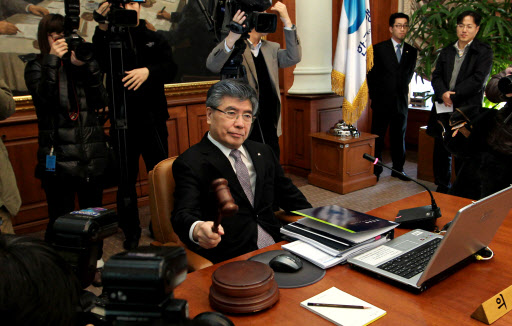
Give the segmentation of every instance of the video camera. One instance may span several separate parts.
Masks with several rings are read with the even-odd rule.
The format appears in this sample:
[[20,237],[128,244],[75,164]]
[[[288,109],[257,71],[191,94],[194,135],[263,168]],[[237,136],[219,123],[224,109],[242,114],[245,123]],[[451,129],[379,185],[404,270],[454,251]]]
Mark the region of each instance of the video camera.
[[501,78],[498,83],[498,88],[503,95],[504,93],[504,95],[512,93],[512,75],[510,75]]
[[64,4],[65,6],[65,18],[64,29],[65,39],[68,45],[69,53],[66,58],[69,58],[71,51],[75,51],[76,58],[81,61],[85,62],[89,61],[93,58],[94,48],[92,44],[87,42],[77,33],[79,29],[80,23],[80,0],[65,0]]
[[109,13],[105,17],[95,11],[93,14],[93,18],[96,22],[101,23],[106,23],[107,20],[112,26],[121,27],[136,27],[138,22],[137,17],[137,11],[124,9],[124,5],[131,2],[145,3],[147,0],[106,0],[111,4]]
[[71,212],[56,219],[53,228],[55,235],[51,244],[58,253],[70,264],[82,287],[85,288],[91,284],[95,275],[98,256],[99,251],[102,245],[101,241],[111,235],[117,233],[118,221],[117,215],[114,210],[97,207],[98,208],[89,208]]
[[231,0],[225,5],[229,6],[229,12],[233,15],[239,10],[244,11],[247,18],[243,23],[244,27],[232,21],[229,25],[230,30],[238,34],[248,33],[254,28],[256,32],[263,33],[271,33],[275,32],[277,24],[277,17],[275,14],[265,13],[262,12],[271,7],[271,1],[267,0]]

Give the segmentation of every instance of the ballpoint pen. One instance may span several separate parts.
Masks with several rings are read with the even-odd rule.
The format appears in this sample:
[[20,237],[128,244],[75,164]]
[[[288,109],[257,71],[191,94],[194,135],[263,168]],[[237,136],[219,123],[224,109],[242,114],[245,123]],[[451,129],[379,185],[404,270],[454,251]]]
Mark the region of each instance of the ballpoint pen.
[[307,304],[308,306],[327,307],[341,308],[358,309],[370,309],[371,307],[362,306],[358,305],[348,305],[340,304],[322,303],[316,303],[308,302]]

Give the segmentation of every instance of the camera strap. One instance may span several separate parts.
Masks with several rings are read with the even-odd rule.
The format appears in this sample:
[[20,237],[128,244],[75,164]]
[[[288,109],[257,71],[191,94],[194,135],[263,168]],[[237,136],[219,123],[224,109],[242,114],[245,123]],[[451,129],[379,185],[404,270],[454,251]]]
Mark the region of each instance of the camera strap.
[[[72,75],[64,65],[61,65],[59,71],[60,81],[59,85],[60,93],[59,99],[60,101],[61,107],[67,107],[68,115],[71,120],[76,121],[78,118],[80,111],[80,104],[77,96],[76,89]],[[73,98],[70,98],[68,91],[70,87],[72,90],[72,94]],[[74,107],[71,106],[72,100],[74,100]]]

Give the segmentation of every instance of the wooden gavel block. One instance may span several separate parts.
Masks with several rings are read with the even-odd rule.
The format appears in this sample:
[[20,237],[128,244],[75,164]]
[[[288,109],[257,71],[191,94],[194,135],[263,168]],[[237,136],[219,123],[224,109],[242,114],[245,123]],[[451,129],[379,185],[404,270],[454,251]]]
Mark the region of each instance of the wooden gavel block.
[[214,223],[214,225],[211,230],[216,233],[218,232],[218,227],[223,217],[229,217],[234,215],[238,210],[238,205],[236,205],[232,196],[229,189],[227,180],[223,178],[219,178],[212,182],[211,186],[216,195],[218,204],[218,209],[219,213],[217,218]]

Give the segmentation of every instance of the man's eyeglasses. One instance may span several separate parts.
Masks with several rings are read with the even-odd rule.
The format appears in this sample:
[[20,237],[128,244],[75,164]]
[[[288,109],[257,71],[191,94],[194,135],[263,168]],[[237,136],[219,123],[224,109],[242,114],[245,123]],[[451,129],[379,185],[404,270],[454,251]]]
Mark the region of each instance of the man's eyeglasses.
[[395,24],[394,27],[398,29],[403,29],[401,28],[406,29],[410,28],[409,27],[409,25],[407,24],[402,24],[404,25],[400,24]]
[[476,27],[475,25],[471,25],[457,24],[457,27],[461,29],[467,28],[465,29],[470,30],[471,30],[475,28]]
[[246,122],[250,123],[254,122],[254,121],[256,117],[251,113],[246,112],[241,114],[234,110],[230,110],[224,111],[219,109],[215,107],[210,107],[211,109],[224,113],[226,117],[230,120],[234,120],[238,119],[239,116],[241,116],[243,121]]

